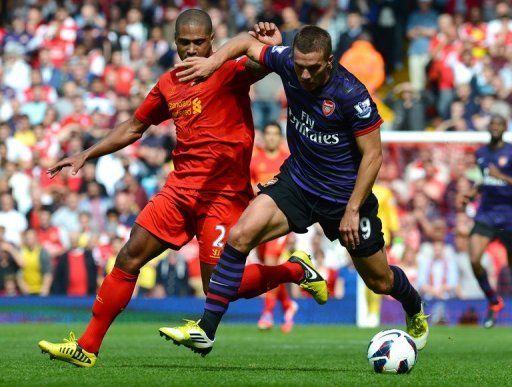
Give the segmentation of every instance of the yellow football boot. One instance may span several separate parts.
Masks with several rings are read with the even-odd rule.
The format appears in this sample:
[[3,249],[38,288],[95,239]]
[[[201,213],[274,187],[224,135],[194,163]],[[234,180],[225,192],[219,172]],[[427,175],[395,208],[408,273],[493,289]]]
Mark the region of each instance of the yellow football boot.
[[415,343],[418,350],[422,350],[426,345],[429,332],[429,328],[427,320],[429,316],[424,313],[424,308],[422,303],[420,312],[411,317],[406,314],[406,318],[407,332],[413,339]]
[[51,361],[55,359],[70,363],[79,367],[91,368],[95,365],[97,358],[95,354],[86,351],[78,345],[73,332],[70,332],[68,339],[64,339],[64,343],[53,343],[43,340],[38,343],[42,353],[49,353]]
[[311,260],[311,258],[305,251],[295,251],[289,259],[290,262],[297,263],[301,265],[304,271],[304,279],[299,284],[300,287],[312,295],[315,300],[318,304],[325,304],[329,298],[328,292],[327,283],[315,268]]
[[185,320],[186,324],[178,327],[164,327],[159,329],[160,336],[164,337],[168,340],[172,340],[177,345],[183,345],[191,349],[193,352],[201,354],[204,358],[213,348],[214,340],[210,340],[202,328],[198,326],[199,321]]

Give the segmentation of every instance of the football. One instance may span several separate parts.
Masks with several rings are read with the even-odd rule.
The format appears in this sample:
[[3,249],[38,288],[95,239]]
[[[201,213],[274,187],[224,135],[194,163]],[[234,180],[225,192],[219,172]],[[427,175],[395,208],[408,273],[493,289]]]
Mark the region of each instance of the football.
[[401,374],[410,372],[415,364],[417,359],[417,348],[412,338],[406,333],[400,330],[394,329],[382,331],[376,334],[371,340],[368,347],[368,360],[371,367],[378,373],[394,373]]

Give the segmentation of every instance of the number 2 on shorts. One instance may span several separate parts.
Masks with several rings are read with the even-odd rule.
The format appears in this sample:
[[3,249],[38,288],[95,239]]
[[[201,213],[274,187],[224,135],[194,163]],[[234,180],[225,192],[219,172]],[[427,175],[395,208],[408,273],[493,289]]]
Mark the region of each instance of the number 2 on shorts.
[[215,230],[219,231],[220,233],[218,237],[212,244],[213,247],[219,248],[223,248],[224,246],[223,240],[225,236],[226,232],[225,226],[221,225],[217,225],[215,228]]

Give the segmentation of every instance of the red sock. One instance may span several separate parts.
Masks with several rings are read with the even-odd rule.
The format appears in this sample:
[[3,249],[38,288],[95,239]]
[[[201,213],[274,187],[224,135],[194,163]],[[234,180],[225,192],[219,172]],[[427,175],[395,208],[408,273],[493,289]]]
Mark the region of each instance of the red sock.
[[304,278],[304,271],[301,265],[297,263],[285,262],[284,264],[273,266],[268,266],[256,264],[246,266],[244,272],[237,297],[240,298],[253,298],[274,288],[283,283],[298,283]]
[[288,292],[287,288],[285,284],[280,284],[277,289],[277,298],[280,302],[282,305],[283,311],[286,311],[291,305],[291,299]]
[[126,307],[130,300],[138,277],[138,275],[129,274],[118,268],[114,267],[111,273],[106,276],[99,290],[92,308],[92,312],[93,316],[88,325],[85,331],[78,341],[78,344],[88,352],[97,353],[99,350],[104,337],[113,321],[122,310]]
[[274,310],[277,298],[276,300],[276,291],[272,290],[265,293],[264,302],[264,306],[263,313],[269,313],[273,315]]

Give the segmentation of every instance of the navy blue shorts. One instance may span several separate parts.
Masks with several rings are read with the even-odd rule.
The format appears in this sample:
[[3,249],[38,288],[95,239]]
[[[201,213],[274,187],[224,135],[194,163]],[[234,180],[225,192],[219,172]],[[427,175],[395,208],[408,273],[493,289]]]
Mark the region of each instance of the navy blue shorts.
[[[265,194],[271,197],[287,218],[291,231],[298,233],[305,233],[310,225],[318,222],[324,231],[327,238],[333,241],[338,239],[343,246],[339,230],[340,223],[345,211],[345,206],[337,203],[320,198],[306,191],[296,184],[286,170],[282,169],[276,177],[264,185],[258,185],[261,194]],[[372,192],[363,204],[359,212],[360,218],[360,226],[359,230],[360,244],[354,249],[346,248],[352,257],[368,257],[376,253],[384,247],[384,241],[381,221],[378,217],[378,200]]]
[[481,235],[487,237],[492,240],[498,239],[504,246],[509,254],[512,253],[512,232],[501,229],[489,224],[479,221],[475,219],[475,223],[471,231],[470,235]]

